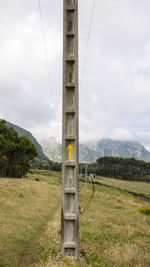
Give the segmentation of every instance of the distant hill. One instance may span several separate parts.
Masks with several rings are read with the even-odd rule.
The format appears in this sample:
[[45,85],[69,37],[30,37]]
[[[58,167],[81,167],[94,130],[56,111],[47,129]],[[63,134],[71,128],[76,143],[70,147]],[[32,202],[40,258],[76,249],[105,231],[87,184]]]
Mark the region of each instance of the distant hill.
[[[133,158],[146,161],[150,161],[150,152],[147,151],[144,147],[144,146],[139,143],[135,141],[118,141],[110,139],[103,139],[96,142],[85,143],[80,144],[79,150],[80,156],[80,162],[95,162],[99,157],[110,156],[114,156],[126,158]],[[54,161],[61,161],[61,144],[56,141],[56,138],[51,138],[47,140],[43,140],[39,143],[42,145],[45,155],[50,159]]]
[[55,162],[61,162],[62,158],[61,151],[62,151],[61,144],[57,142],[56,138],[55,137],[51,137],[51,138],[45,140],[41,140],[40,143],[43,149],[45,155],[51,160]]
[[29,137],[32,142],[35,146],[37,150],[38,153],[37,158],[44,160],[45,160],[49,159],[44,155],[43,150],[41,146],[32,134],[28,131],[18,126],[7,121],[6,120],[6,124],[8,127],[12,127],[15,131],[17,131],[19,136],[24,135]]
[[93,142],[85,144],[93,151],[93,150],[97,153],[96,156],[96,158],[98,154],[98,157],[111,156],[115,156],[125,158],[133,158],[146,161],[150,161],[150,152],[149,152],[145,149],[143,145],[142,145],[136,141],[120,141],[109,139],[103,139],[95,143],[95,147],[91,146],[94,144],[92,143]]

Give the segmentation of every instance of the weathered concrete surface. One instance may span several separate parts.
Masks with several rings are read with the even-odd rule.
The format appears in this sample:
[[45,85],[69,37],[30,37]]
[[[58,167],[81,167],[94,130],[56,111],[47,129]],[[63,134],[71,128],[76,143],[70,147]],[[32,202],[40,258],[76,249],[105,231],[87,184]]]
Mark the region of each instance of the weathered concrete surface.
[[78,257],[79,255],[79,209],[78,196],[79,188],[78,181],[79,149],[78,130],[79,132],[78,119],[78,0],[63,0],[64,4],[63,31],[63,126],[62,149],[62,216],[62,254],[69,254]]

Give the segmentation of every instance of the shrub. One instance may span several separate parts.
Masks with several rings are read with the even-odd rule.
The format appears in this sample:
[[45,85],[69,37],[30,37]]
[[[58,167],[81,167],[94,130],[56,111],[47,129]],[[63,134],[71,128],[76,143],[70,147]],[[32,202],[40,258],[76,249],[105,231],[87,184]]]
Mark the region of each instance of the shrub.
[[138,209],[138,211],[147,215],[150,215],[150,207],[142,207]]

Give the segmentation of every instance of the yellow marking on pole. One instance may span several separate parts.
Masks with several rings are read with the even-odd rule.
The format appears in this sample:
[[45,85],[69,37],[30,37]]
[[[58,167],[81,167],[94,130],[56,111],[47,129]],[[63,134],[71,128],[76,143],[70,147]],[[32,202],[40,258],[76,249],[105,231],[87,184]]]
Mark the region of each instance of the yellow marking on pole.
[[74,151],[74,148],[70,143],[66,149],[67,150],[69,150],[69,160],[71,160],[72,156],[71,154],[73,149]]

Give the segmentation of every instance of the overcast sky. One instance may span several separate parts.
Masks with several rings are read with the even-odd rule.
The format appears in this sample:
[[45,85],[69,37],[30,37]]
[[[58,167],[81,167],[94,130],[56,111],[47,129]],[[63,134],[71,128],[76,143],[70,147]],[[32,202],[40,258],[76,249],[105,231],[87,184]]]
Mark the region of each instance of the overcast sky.
[[[80,141],[96,140],[102,138],[110,138],[122,140],[138,140],[148,148],[150,148],[150,0],[96,0],[86,63],[83,72],[83,65],[93,0],[79,0],[79,53],[80,57],[79,61],[80,77],[80,109]],[[50,78],[48,79],[47,69],[42,36],[40,17],[37,0],[0,0],[0,117],[31,131],[38,139],[48,138],[54,136],[61,140],[62,66],[62,4],[63,0],[42,0],[41,5],[44,27]]]

